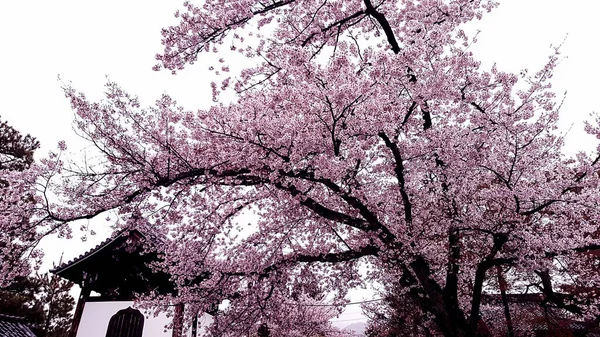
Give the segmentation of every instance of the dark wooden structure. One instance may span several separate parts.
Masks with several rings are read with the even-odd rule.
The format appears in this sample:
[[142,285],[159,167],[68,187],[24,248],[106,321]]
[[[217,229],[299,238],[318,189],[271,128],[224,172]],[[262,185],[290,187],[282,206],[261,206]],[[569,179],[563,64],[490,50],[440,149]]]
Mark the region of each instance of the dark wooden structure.
[[482,311],[483,321],[482,332],[492,336],[505,336],[509,335],[506,330],[508,325],[506,321],[506,310],[513,318],[511,323],[513,330],[512,335],[516,337],[530,336],[535,337],[600,337],[600,331],[596,322],[583,320],[565,310],[546,304],[544,295],[540,293],[529,293],[527,294],[505,294],[506,303],[500,294],[485,294],[482,298],[482,302],[487,308]]
[[[94,248],[78,257],[55,268],[50,271],[81,286],[81,291],[77,304],[69,337],[76,337],[85,304],[90,298],[91,290],[101,295],[94,300],[119,301],[129,301],[135,299],[136,295],[154,291],[161,294],[174,294],[175,290],[168,274],[151,268],[151,264],[160,261],[160,249],[161,241],[135,230],[121,230]],[[132,309],[112,318],[110,322],[107,337],[117,336],[140,337],[142,329],[136,330],[127,334],[119,334],[125,321],[130,322],[129,326],[137,326],[140,321],[133,318],[141,316],[134,313]],[[183,314],[183,305],[179,304],[176,311]],[[173,336],[178,336],[182,333],[174,329]],[[143,327],[143,314],[140,319]],[[177,321],[181,318],[173,317]]]

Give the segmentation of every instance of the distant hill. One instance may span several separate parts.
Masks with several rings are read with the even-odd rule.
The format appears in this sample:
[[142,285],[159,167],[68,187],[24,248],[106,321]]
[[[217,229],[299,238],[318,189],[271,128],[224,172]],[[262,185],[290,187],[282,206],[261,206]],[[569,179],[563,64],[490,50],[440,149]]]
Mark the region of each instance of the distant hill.
[[359,337],[360,336],[365,336],[364,334],[366,327],[366,323],[364,322],[356,322],[358,323],[353,323],[345,327],[344,329],[353,331],[357,333]]

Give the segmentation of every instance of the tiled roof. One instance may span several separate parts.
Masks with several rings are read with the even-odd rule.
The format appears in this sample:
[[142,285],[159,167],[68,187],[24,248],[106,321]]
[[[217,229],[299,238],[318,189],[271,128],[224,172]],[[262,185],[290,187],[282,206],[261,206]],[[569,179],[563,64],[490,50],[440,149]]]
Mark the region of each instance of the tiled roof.
[[37,337],[27,325],[25,320],[21,318],[17,317],[0,314],[0,337]]
[[161,293],[170,294],[175,291],[174,285],[171,281],[171,275],[164,271],[153,269],[153,264],[161,261],[161,249],[164,244],[164,239],[159,237],[146,228],[127,228],[117,231],[109,238],[90,250],[69,261],[49,271],[80,286],[85,284],[92,290],[103,296],[122,300],[134,298],[137,294],[152,291],[157,291]]
[[95,247],[86,252],[71,260],[61,264],[53,269],[50,270],[51,272],[56,274],[64,269],[77,263],[83,260],[99,251],[103,248],[107,246],[118,238],[125,233],[129,231],[126,230],[123,230],[116,232],[110,237],[99,244]]
[[73,259],[62,264],[49,271],[56,274],[84,260],[100,251],[121,237],[128,237],[131,235],[138,235],[147,240],[149,239],[151,243],[155,245],[163,241],[157,237],[141,231],[137,229],[131,229],[127,228],[119,231],[114,232],[113,235],[99,244],[95,247]]

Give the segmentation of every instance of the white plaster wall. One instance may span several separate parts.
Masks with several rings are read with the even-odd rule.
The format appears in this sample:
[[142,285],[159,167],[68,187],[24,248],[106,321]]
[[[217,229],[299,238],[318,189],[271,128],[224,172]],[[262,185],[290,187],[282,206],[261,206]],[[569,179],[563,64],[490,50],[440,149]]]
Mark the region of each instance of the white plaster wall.
[[[134,305],[132,301],[108,301],[106,302],[87,302],[84,307],[80,324],[77,333],[77,337],[105,337],[110,318],[120,310]],[[172,330],[164,327],[170,323],[170,319],[163,313],[155,317],[151,314],[147,314],[141,310],[145,317],[142,337],[172,337]],[[212,322],[212,316],[205,314],[199,318],[198,323],[199,329],[198,336],[203,336],[207,326]],[[191,329],[187,329],[187,336],[191,336]]]
[[[203,336],[209,336],[207,329],[213,321],[213,316],[212,316],[208,314],[204,314],[198,317],[198,328],[197,335],[198,337]],[[188,329],[187,336],[191,336],[191,331],[192,330]]]

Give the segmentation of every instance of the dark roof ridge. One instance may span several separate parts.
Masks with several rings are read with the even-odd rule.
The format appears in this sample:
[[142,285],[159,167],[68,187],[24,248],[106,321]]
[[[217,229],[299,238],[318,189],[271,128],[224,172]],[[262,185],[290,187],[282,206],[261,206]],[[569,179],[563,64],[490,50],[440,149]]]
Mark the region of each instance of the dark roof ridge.
[[155,236],[147,232],[138,228],[133,228],[127,227],[111,233],[111,236],[96,246],[74,258],[69,261],[63,263],[49,270],[55,274],[59,273],[64,270],[81,262],[94,255],[118,239],[126,235],[131,235],[131,233],[136,233],[149,241],[154,244],[162,243],[162,240]]
[[9,320],[18,322],[23,323],[28,323],[25,317],[19,316],[14,316],[0,313],[0,319]]

